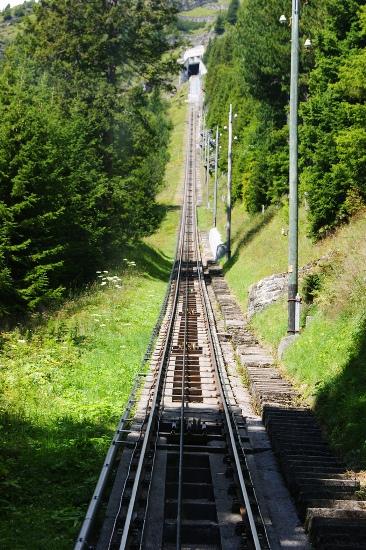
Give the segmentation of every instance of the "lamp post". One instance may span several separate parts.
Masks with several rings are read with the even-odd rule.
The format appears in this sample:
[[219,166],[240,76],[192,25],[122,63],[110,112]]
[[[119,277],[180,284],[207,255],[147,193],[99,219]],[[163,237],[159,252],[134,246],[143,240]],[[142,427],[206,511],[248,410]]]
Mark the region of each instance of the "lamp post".
[[[291,334],[298,332],[298,324],[296,316],[298,297],[298,91],[299,69],[299,30],[300,8],[300,0],[292,0],[291,39],[291,74],[290,97],[289,132],[289,150],[290,155],[289,180],[289,225],[288,284],[288,333]],[[280,19],[281,24],[286,24],[286,18],[283,14]]]
[[[290,95],[289,132],[289,155],[290,159],[289,174],[289,251],[288,272],[289,276],[288,283],[288,334],[295,334],[299,332],[300,328],[299,315],[300,317],[300,298],[298,294],[298,94],[299,72],[299,27],[301,3],[300,0],[292,0],[291,37],[291,72]],[[312,43],[309,38],[305,41],[304,48],[309,51],[312,47]],[[284,14],[280,18],[280,24],[285,24],[288,22]]]
[[215,143],[216,147],[215,152],[215,167],[214,188],[214,197],[213,218],[213,227],[216,227],[217,223],[217,203],[218,181],[218,164],[219,142],[219,128],[217,125],[216,132],[216,138]]
[[209,130],[205,130],[205,164],[206,168],[205,177],[205,186],[207,197],[207,208],[209,208],[209,183],[208,185],[209,179],[209,154],[210,146],[209,144],[210,134]]
[[230,260],[231,256],[231,222],[232,200],[231,196],[232,194],[232,117],[233,119],[232,110],[232,104],[230,104],[229,111],[228,134],[228,165],[227,188],[227,219],[226,230],[227,232],[226,237],[227,255],[227,259]]

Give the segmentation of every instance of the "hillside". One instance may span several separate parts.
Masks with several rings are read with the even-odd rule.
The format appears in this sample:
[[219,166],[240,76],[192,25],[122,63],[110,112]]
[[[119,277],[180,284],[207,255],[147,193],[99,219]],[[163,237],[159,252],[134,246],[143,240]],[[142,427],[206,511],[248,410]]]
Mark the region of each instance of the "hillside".
[[0,59],[3,54],[7,45],[14,39],[18,31],[20,25],[24,17],[31,14],[33,8],[34,0],[28,0],[12,8],[4,9],[0,14]]
[[[300,267],[310,263],[318,263],[301,281],[300,290],[303,306],[301,335],[288,350],[279,366],[295,384],[305,400],[313,406],[333,445],[353,468],[366,468],[365,432],[362,420],[366,412],[365,349],[366,334],[365,315],[365,192],[366,96],[363,76],[366,69],[366,13],[364,3],[358,0],[327,0],[321,3],[305,3],[301,13],[299,103],[299,174],[300,230],[299,241]],[[224,267],[226,277],[242,308],[246,312],[249,286],[268,276],[287,272],[289,129],[287,124],[290,83],[290,33],[287,25],[280,25],[279,18],[284,9],[283,2],[275,0],[269,11],[265,0],[245,0],[231,21],[227,19],[220,28],[222,35],[211,41],[206,58],[208,69],[205,86],[208,129],[220,128],[219,198],[225,200],[227,160],[227,122],[230,102],[234,110],[233,184],[235,206],[233,218],[233,257]],[[277,354],[277,348],[287,329],[287,299],[285,295],[279,302],[253,317],[252,326],[261,340]],[[200,224],[208,229],[212,224],[212,213],[201,207]],[[219,227],[225,236],[224,203],[219,199]],[[304,45],[306,37],[311,37],[312,49],[306,50]],[[288,18],[291,14],[286,7],[284,14]]]
[[[300,237],[299,242],[300,266],[322,259],[319,265],[301,279],[300,287],[303,298],[301,335],[287,351],[282,361],[278,361],[279,368],[295,385],[305,401],[314,408],[333,446],[346,460],[351,468],[366,469],[366,454],[364,424],[363,419],[366,413],[366,298],[366,254],[364,240],[366,229],[366,213],[362,211],[333,235],[315,244],[307,235],[306,211],[302,208],[300,218]],[[233,238],[232,257],[230,261],[222,261],[226,278],[244,313],[247,312],[249,287],[263,278],[278,273],[285,273],[287,269],[288,240],[282,229],[287,226],[287,208],[270,208],[263,214],[249,215],[241,204],[233,209]],[[287,298],[285,294],[278,302],[251,318],[251,326],[261,341],[277,356],[277,348],[287,329]],[[204,206],[199,209],[200,226],[205,230],[210,229],[212,213]],[[220,200],[218,226],[223,236],[226,218],[223,204]],[[222,186],[219,196],[225,191]]]
[[141,364],[165,295],[176,244],[184,154],[183,140],[186,116],[186,86],[172,100],[169,115],[174,127],[169,147],[170,161],[167,166],[165,185],[158,198],[159,207],[164,213],[162,224],[154,234],[120,254],[113,266],[100,265],[92,283],[88,288],[71,298],[56,312],[44,316],[44,322],[1,332],[1,367],[0,376],[1,398],[0,476],[1,501],[0,536],[4,548],[48,549],[51,537],[58,550],[70,548],[75,539],[116,425],[123,411],[136,374],[145,366]]

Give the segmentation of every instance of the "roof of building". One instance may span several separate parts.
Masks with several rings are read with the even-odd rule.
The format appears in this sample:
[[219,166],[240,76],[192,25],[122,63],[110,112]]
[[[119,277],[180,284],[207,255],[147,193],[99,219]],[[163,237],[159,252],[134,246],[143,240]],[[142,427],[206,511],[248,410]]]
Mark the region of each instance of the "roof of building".
[[185,51],[183,58],[185,63],[189,58],[198,57],[202,57],[204,53],[205,49],[205,46],[203,45],[199,45]]

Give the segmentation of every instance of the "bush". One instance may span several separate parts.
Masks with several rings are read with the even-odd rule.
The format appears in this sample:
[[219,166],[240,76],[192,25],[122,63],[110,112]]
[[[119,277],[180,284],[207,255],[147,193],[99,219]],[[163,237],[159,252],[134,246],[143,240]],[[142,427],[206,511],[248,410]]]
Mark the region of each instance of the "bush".
[[323,278],[323,274],[319,273],[312,273],[304,277],[302,285],[302,295],[303,299],[306,304],[312,304],[317,295],[322,288]]

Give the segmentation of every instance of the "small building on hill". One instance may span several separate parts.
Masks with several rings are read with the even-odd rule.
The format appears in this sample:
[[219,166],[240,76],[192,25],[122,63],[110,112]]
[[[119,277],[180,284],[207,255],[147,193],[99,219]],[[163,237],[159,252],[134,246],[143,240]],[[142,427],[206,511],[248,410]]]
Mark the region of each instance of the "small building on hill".
[[181,61],[183,68],[181,78],[182,81],[188,80],[192,75],[202,75],[206,74],[207,70],[203,62],[203,57],[205,50],[205,45],[198,45],[185,51],[183,57]]

